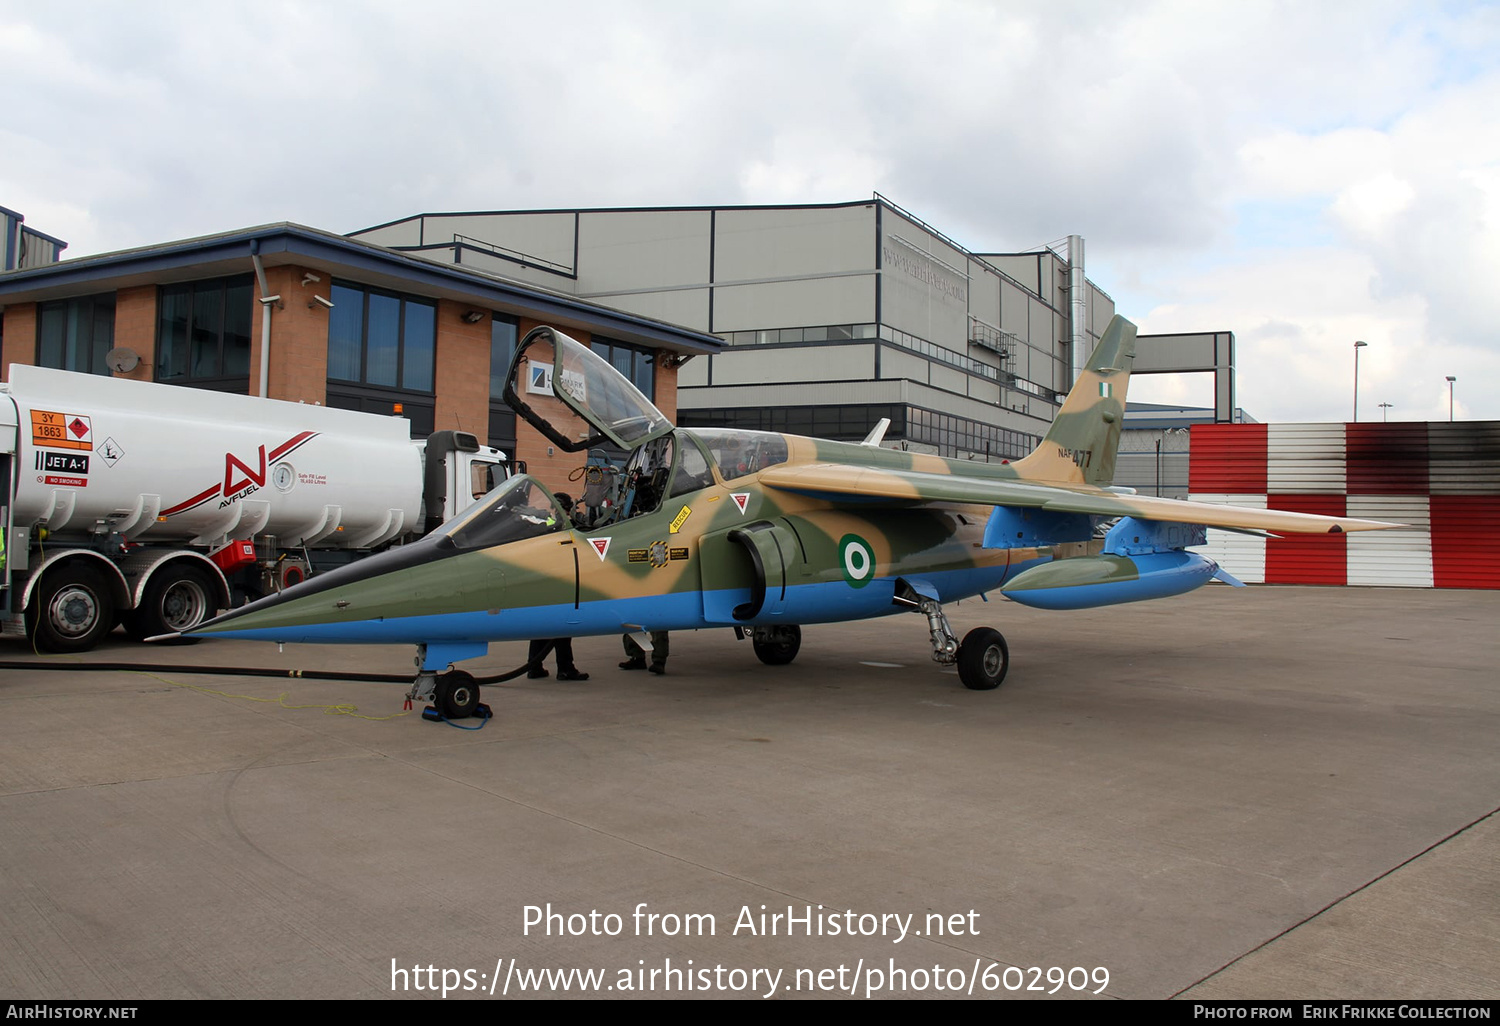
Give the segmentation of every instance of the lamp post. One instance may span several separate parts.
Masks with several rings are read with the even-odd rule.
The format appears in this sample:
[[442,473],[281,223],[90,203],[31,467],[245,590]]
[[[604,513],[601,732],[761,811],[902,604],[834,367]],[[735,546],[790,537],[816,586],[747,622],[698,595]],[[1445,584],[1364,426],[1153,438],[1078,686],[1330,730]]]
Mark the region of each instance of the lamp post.
[[1387,421],[1387,412],[1389,408],[1391,408],[1393,404],[1387,402],[1383,402],[1378,405],[1382,408],[1382,421],[1383,423]]
[[1363,341],[1356,341],[1353,343],[1354,349],[1354,390],[1353,421],[1358,422],[1358,380],[1359,350],[1368,344]]
[[1450,423],[1453,423],[1453,395],[1455,376],[1446,376],[1446,379],[1449,385],[1450,397]]

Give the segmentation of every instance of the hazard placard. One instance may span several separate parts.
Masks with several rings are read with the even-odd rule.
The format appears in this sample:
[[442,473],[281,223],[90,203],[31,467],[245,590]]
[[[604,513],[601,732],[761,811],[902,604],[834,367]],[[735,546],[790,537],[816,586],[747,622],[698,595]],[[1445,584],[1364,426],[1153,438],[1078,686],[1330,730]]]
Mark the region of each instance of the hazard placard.
[[32,409],[31,414],[33,445],[57,449],[68,449],[92,451],[92,431],[90,417],[57,412]]

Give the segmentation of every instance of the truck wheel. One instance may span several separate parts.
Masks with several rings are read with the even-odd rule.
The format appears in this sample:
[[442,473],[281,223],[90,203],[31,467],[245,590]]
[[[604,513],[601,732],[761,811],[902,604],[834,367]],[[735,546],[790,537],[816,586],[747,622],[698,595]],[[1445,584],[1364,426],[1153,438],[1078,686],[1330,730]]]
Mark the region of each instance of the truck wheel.
[[136,640],[188,630],[212,616],[215,611],[214,588],[207,574],[197,567],[189,565],[165,566],[154,575],[144,591],[140,605],[125,614],[124,623],[128,633]]
[[100,574],[85,565],[69,563],[54,568],[45,573],[26,611],[28,632],[39,649],[52,652],[79,652],[89,650],[113,628],[115,621],[115,601]]

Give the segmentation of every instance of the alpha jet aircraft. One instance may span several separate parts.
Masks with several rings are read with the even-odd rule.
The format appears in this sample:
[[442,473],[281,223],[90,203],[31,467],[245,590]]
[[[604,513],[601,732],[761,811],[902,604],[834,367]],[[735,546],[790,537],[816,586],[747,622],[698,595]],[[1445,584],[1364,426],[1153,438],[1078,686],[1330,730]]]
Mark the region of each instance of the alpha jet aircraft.
[[[942,604],[994,591],[1031,607],[1070,609],[1182,594],[1226,573],[1189,547],[1204,543],[1206,525],[1250,532],[1334,533],[1401,526],[1379,522],[1163,499],[1111,488],[1136,334],[1134,324],[1115,316],[1039,448],[1014,464],[988,465],[882,448],[874,437],[859,445],[756,431],[676,429],[626,378],[586,347],[556,329],[537,327],[518,346],[505,395],[507,402],[556,446],[573,453],[609,443],[629,453],[619,502],[566,510],[536,478],[517,474],[427,537],[325,574],[207,622],[187,633],[289,642],[413,643],[421,666],[410,697],[433,698],[447,717],[467,716],[479,700],[474,678],[451,664],[483,655],[492,641],[732,626],[766,664],[790,663],[800,647],[800,626],[915,611],[927,619],[934,661],[956,666],[969,689],[992,689],[1006,677],[1010,653],[1001,633],[982,626],[957,639]],[[1095,528],[1116,521],[1100,539]]]

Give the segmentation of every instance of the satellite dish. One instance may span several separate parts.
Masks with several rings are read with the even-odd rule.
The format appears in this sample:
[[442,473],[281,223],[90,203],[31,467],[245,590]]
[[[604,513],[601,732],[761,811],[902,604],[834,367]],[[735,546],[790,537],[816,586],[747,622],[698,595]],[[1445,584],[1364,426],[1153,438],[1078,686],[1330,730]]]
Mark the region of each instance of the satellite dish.
[[106,363],[114,372],[125,373],[134,369],[140,363],[140,357],[135,351],[127,347],[117,347],[109,351],[106,355]]

